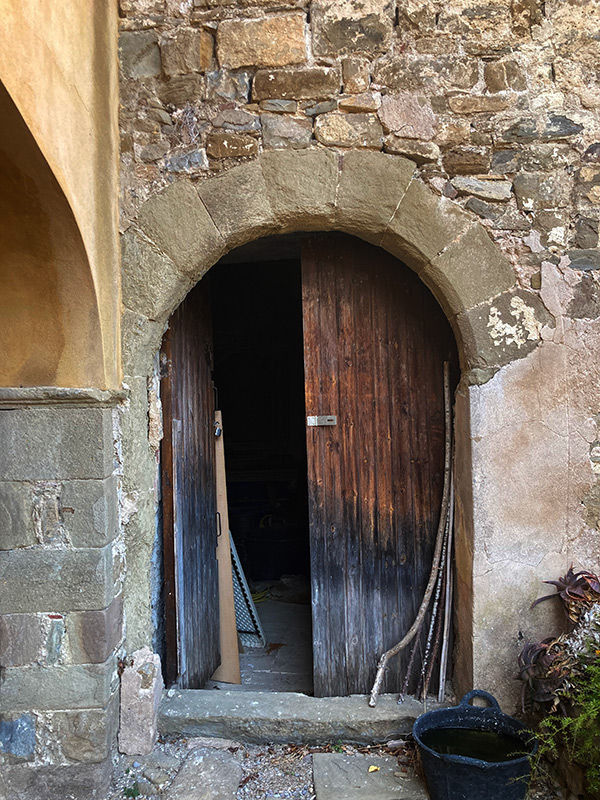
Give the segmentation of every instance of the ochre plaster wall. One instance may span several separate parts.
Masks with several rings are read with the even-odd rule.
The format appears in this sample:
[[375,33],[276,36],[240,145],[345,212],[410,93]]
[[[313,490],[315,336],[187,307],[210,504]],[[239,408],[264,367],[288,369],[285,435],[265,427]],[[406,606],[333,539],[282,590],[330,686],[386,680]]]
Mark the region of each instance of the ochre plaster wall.
[[[84,249],[79,264],[86,254],[95,296],[95,306],[82,307],[80,313],[98,316],[101,339],[99,346],[102,358],[96,363],[98,348],[94,342],[89,342],[89,356],[83,360],[64,357],[62,367],[54,378],[65,386],[94,385],[104,388],[117,388],[120,376],[118,336],[119,272],[119,254],[117,233],[118,179],[118,140],[117,123],[118,105],[116,28],[117,1],[63,0],[59,3],[48,0],[0,0],[0,78],[13,100],[64,194],[79,228]],[[1,381],[34,386],[52,378],[49,374],[13,371]],[[39,331],[35,325],[30,329],[27,349],[43,351],[46,343],[34,340]],[[85,338],[90,329],[85,326],[79,332],[79,338]],[[79,300],[75,284],[70,302]],[[57,269],[69,270],[69,264],[57,265]],[[42,294],[43,278],[38,288]]]

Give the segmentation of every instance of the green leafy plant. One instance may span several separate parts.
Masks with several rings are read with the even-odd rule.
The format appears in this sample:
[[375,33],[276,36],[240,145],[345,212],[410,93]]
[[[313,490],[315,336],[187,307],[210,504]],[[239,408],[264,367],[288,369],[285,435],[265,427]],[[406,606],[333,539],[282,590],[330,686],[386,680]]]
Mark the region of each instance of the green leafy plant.
[[579,764],[585,773],[588,790],[593,797],[600,798],[600,582],[596,574],[585,570],[575,573],[572,566],[565,575],[556,581],[545,581],[556,587],[557,594],[540,598],[533,605],[554,596],[561,597],[571,624],[569,633],[546,639],[539,643],[525,645],[519,657],[520,678],[523,682],[522,706],[524,710],[527,702],[530,714],[541,713],[542,717],[534,731],[539,743],[539,749],[533,760],[534,770],[540,772],[545,757],[555,761],[561,752],[566,753],[569,762]]
[[553,711],[543,718],[536,732],[539,743],[539,749],[536,760],[538,766],[541,758],[547,756],[553,759],[557,758],[561,747],[565,749],[570,761],[580,764],[584,769],[589,792],[600,793],[600,660],[596,661],[587,665],[576,685],[565,693],[563,698],[569,705],[569,713],[565,714],[558,710]]
[[136,780],[131,787],[124,788],[123,793],[125,797],[130,798],[135,798],[139,797],[141,793],[140,790],[139,785]]

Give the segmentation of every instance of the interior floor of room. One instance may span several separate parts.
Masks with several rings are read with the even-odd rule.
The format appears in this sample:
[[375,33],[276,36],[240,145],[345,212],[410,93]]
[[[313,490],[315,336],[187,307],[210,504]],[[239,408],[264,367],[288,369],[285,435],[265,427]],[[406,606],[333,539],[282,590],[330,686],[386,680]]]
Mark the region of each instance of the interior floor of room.
[[312,666],[312,642],[311,609],[310,604],[289,602],[269,598],[257,603],[257,610],[267,641],[266,647],[262,648],[243,647],[240,655],[241,685],[213,681],[209,681],[204,688],[209,689],[223,689],[237,691],[298,692],[311,695],[313,691]]

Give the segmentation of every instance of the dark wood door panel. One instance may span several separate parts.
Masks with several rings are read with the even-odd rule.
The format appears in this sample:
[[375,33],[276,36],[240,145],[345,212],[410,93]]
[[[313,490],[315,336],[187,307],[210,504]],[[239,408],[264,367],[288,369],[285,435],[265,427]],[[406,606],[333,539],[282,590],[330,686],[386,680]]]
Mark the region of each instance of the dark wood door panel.
[[[429,573],[441,498],[443,463],[443,362],[454,348],[449,326],[434,298],[413,272],[382,250],[339,233],[312,237],[303,250],[303,303],[306,415],[337,415],[336,427],[307,427],[313,615],[315,694],[340,695],[370,690],[378,656],[402,636],[414,619]],[[398,658],[388,673],[385,691],[399,691],[406,659]]]
[[[204,279],[191,292],[172,316],[163,352],[167,373],[160,386],[163,396],[165,438],[162,445],[163,538],[165,551],[165,578],[167,661],[172,660],[173,641],[177,639],[177,674],[182,688],[201,688],[220,664],[219,641],[218,574],[216,555],[217,536],[215,476],[214,423],[214,394],[212,380],[212,326],[209,281]],[[174,584],[176,599],[171,596]]]

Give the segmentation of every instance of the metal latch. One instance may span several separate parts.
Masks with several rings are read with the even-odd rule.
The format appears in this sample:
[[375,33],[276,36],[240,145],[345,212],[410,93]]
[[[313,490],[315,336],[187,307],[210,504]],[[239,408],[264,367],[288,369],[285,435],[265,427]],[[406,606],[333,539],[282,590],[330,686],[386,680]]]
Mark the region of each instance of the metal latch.
[[311,427],[322,426],[333,426],[337,425],[337,415],[323,415],[321,416],[307,416],[307,426]]

